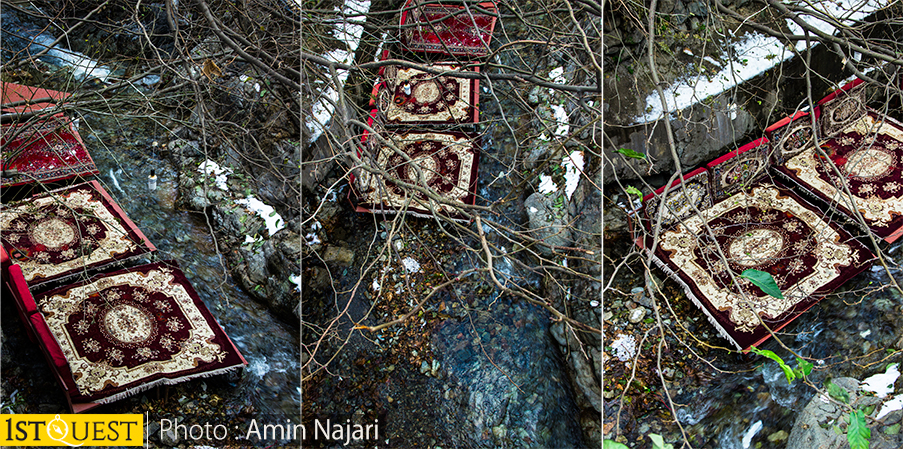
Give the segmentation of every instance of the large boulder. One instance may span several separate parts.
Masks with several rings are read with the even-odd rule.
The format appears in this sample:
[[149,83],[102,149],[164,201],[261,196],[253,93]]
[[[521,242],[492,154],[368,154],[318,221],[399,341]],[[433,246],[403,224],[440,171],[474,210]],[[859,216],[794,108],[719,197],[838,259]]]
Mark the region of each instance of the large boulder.
[[[786,449],[840,449],[849,447],[846,434],[849,413],[847,409],[820,395],[816,395],[810,401],[797,418],[789,437]],[[871,421],[868,417],[875,417],[881,409],[882,399],[863,393],[860,388],[860,381],[846,377],[832,380],[834,384],[846,391],[849,395],[851,407],[855,410],[873,410],[866,418],[871,434],[869,445],[870,449],[898,449],[903,447],[903,436],[900,432],[901,418],[903,414],[898,410],[881,418],[882,425]]]

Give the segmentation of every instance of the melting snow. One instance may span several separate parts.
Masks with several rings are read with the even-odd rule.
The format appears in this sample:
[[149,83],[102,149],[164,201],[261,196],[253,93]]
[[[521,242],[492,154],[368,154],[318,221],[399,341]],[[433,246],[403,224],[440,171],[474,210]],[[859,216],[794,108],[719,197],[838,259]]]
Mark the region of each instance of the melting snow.
[[564,136],[568,133],[569,129],[569,121],[568,116],[563,106],[559,105],[550,105],[553,110],[557,124],[556,131],[553,133],[557,136]]
[[414,259],[410,257],[406,257],[402,262],[404,266],[406,272],[412,273],[421,272],[421,265]]
[[579,182],[584,166],[584,155],[582,151],[575,151],[563,159],[562,165],[565,169],[565,191],[567,199],[570,200],[571,196],[575,191]]
[[198,168],[198,172],[210,176],[215,176],[215,183],[218,188],[222,190],[228,190],[227,183],[228,175],[232,173],[231,169],[221,167],[215,162],[208,159],[201,163]]
[[242,199],[236,200],[236,203],[244,205],[249,209],[256,213],[264,219],[270,236],[274,235],[278,231],[284,228],[285,226],[281,216],[275,211],[273,207],[269,206],[252,196]]
[[903,394],[901,394],[896,396],[892,399],[884,403],[875,419],[879,420],[890,413],[897,410],[903,410]]
[[[697,72],[678,82],[664,92],[670,114],[682,110],[713,95],[718,95],[768,70],[793,56],[794,52],[784,45],[776,38],[753,32],[746,35],[744,40],[726,49],[719,58],[727,63],[715,65],[723,68],[715,75],[707,76]],[[850,24],[887,5],[888,0],[839,0],[835,2],[806,3],[806,7],[826,13],[841,22]],[[660,119],[663,113],[661,98],[656,90],[646,98],[647,113],[636,118],[634,124],[643,123]],[[834,34],[835,28],[828,23],[807,15],[799,16],[818,29],[828,34]],[[791,20],[787,19],[788,26],[794,34],[803,34],[802,28]],[[796,50],[803,50],[807,47],[805,40],[796,43]]]
[[298,275],[290,275],[289,278],[290,282],[296,284],[295,290],[299,292],[301,291],[301,282],[302,278],[300,274]]
[[754,423],[746,433],[743,438],[742,441],[743,448],[745,449],[749,448],[752,442],[752,438],[763,428],[763,424],[761,420]]
[[558,187],[549,175],[541,175],[540,178],[539,192],[543,194],[548,194],[557,191]]
[[633,358],[636,354],[636,341],[634,337],[629,335],[619,334],[617,338],[612,344],[612,347],[615,352],[615,356],[621,361],[627,361]]
[[883,398],[894,391],[893,385],[900,376],[899,365],[898,363],[894,363],[887,366],[886,373],[874,375],[862,381],[860,388],[866,391],[874,392],[878,398]]
[[[342,8],[336,7],[335,10],[339,19],[333,30],[333,35],[340,42],[346,43],[346,49],[336,49],[323,54],[324,58],[332,62],[344,64],[351,64],[363,33],[363,26],[352,22],[358,22],[363,21],[370,8],[370,0],[346,0]],[[347,70],[336,69],[338,80],[338,86],[334,86],[330,79],[330,85],[322,90],[320,98],[315,100],[312,106],[313,119],[305,123],[311,131],[310,142],[316,140],[324,131],[334,109],[335,104],[338,100],[338,89],[341,89],[349,74]]]

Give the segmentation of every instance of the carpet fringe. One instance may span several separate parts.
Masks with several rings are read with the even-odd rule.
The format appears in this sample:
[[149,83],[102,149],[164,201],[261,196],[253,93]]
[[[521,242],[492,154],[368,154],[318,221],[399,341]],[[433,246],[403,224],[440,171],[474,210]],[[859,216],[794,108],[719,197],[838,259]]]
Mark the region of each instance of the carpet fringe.
[[699,299],[695,295],[689,287],[666,263],[662,261],[653,253],[650,253],[647,249],[647,254],[651,255],[652,261],[672,279],[678,283],[683,289],[688,298],[700,309],[704,312],[710,322],[722,337],[732,343],[737,350],[744,350],[735,340],[721,325],[711,314]]
[[210,371],[200,372],[176,378],[163,378],[139,385],[113,395],[92,401],[98,404],[105,404],[117,401],[134,395],[143,392],[159,385],[172,385],[199,378],[206,378],[228,373],[245,366],[240,364]]

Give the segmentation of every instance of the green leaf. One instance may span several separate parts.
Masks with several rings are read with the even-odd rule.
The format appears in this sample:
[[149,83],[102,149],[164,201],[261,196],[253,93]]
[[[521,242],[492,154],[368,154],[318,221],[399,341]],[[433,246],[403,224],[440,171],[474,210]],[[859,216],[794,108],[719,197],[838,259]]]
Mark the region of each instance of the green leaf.
[[673,449],[673,444],[665,444],[662,436],[657,434],[651,433],[647,436],[652,440],[654,449]]
[[777,362],[784,372],[789,384],[797,377],[793,370],[776,354],[769,350],[761,350],[753,346],[749,349],[756,354],[766,357]]
[[635,195],[641,198],[643,197],[642,192],[640,191],[636,188],[632,186],[628,186],[626,190],[627,193]]
[[850,413],[850,423],[847,432],[847,438],[851,449],[869,449],[869,440],[871,436],[871,430],[867,427],[864,414],[861,410],[856,410]]
[[603,449],[630,449],[626,445],[616,442],[612,440],[607,440],[607,439],[603,441]]
[[798,378],[799,377],[808,376],[811,372],[813,368],[813,364],[799,357],[796,357],[798,363],[798,367],[794,371]]
[[760,288],[763,292],[773,297],[780,299],[784,299],[784,297],[771,274],[759,270],[751,269],[747,269],[742,272],[740,277],[747,279],[756,286]]
[[829,396],[838,401],[847,404],[849,404],[850,399],[849,394],[846,390],[830,381],[826,383],[828,391]]
[[628,148],[620,148],[614,152],[624,155],[626,157],[643,160],[645,160],[647,156],[643,154]]

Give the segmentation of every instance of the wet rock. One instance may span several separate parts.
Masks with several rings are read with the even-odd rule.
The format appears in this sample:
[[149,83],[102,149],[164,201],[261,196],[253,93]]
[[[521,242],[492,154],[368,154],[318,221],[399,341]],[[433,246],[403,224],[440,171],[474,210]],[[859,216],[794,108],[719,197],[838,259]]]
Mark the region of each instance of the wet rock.
[[451,418],[463,439],[459,444],[463,447],[559,447],[562,440],[574,447],[583,447],[578,411],[568,384],[567,374],[563,371],[548,331],[548,322],[534,306],[521,303],[510,303],[493,316],[475,317],[473,323],[487,352],[483,357],[480,345],[475,345],[470,323],[462,323],[456,320],[446,320],[439,324],[433,336],[434,353],[441,363],[443,379],[452,393],[442,404],[443,412]]
[[787,440],[788,436],[789,436],[788,432],[784,430],[780,430],[780,431],[770,434],[767,438],[769,442],[774,443],[779,443]]
[[204,155],[200,148],[199,142],[194,140],[176,139],[171,141],[166,145],[166,149],[174,159],[180,166],[186,164],[192,160],[202,158]]
[[[810,401],[799,415],[789,435],[786,449],[806,449],[822,447],[848,447],[845,433],[838,435],[834,430],[834,426],[838,426],[844,432],[848,426],[846,419],[848,413],[845,408],[837,406],[816,395]],[[876,405],[882,401],[874,396],[860,394],[859,381],[851,378],[838,378],[831,382],[847,391],[850,398],[850,405],[855,409],[862,409]],[[903,446],[903,435],[890,435],[878,431],[874,424],[867,419],[868,425],[872,432],[872,436],[869,447],[873,449],[897,449]],[[895,415],[891,414],[881,420],[887,425],[892,425],[900,422],[902,414]],[[870,416],[875,416],[879,407],[875,407]]]
[[[571,241],[571,232],[568,226],[569,221],[566,207],[555,207],[554,202],[557,196],[553,195],[549,196],[537,192],[530,195],[525,201],[524,206],[528,216],[530,228],[534,237],[552,246],[568,246]],[[544,254],[551,255],[553,250],[543,245],[538,245],[537,249]]]
[[330,263],[334,263],[345,266],[349,266],[352,264],[354,257],[354,252],[350,249],[345,247],[331,246],[324,251],[323,256],[324,261]]
[[689,13],[695,16],[702,17],[706,17],[708,14],[708,9],[704,3],[699,1],[695,1],[688,4],[687,7]]

